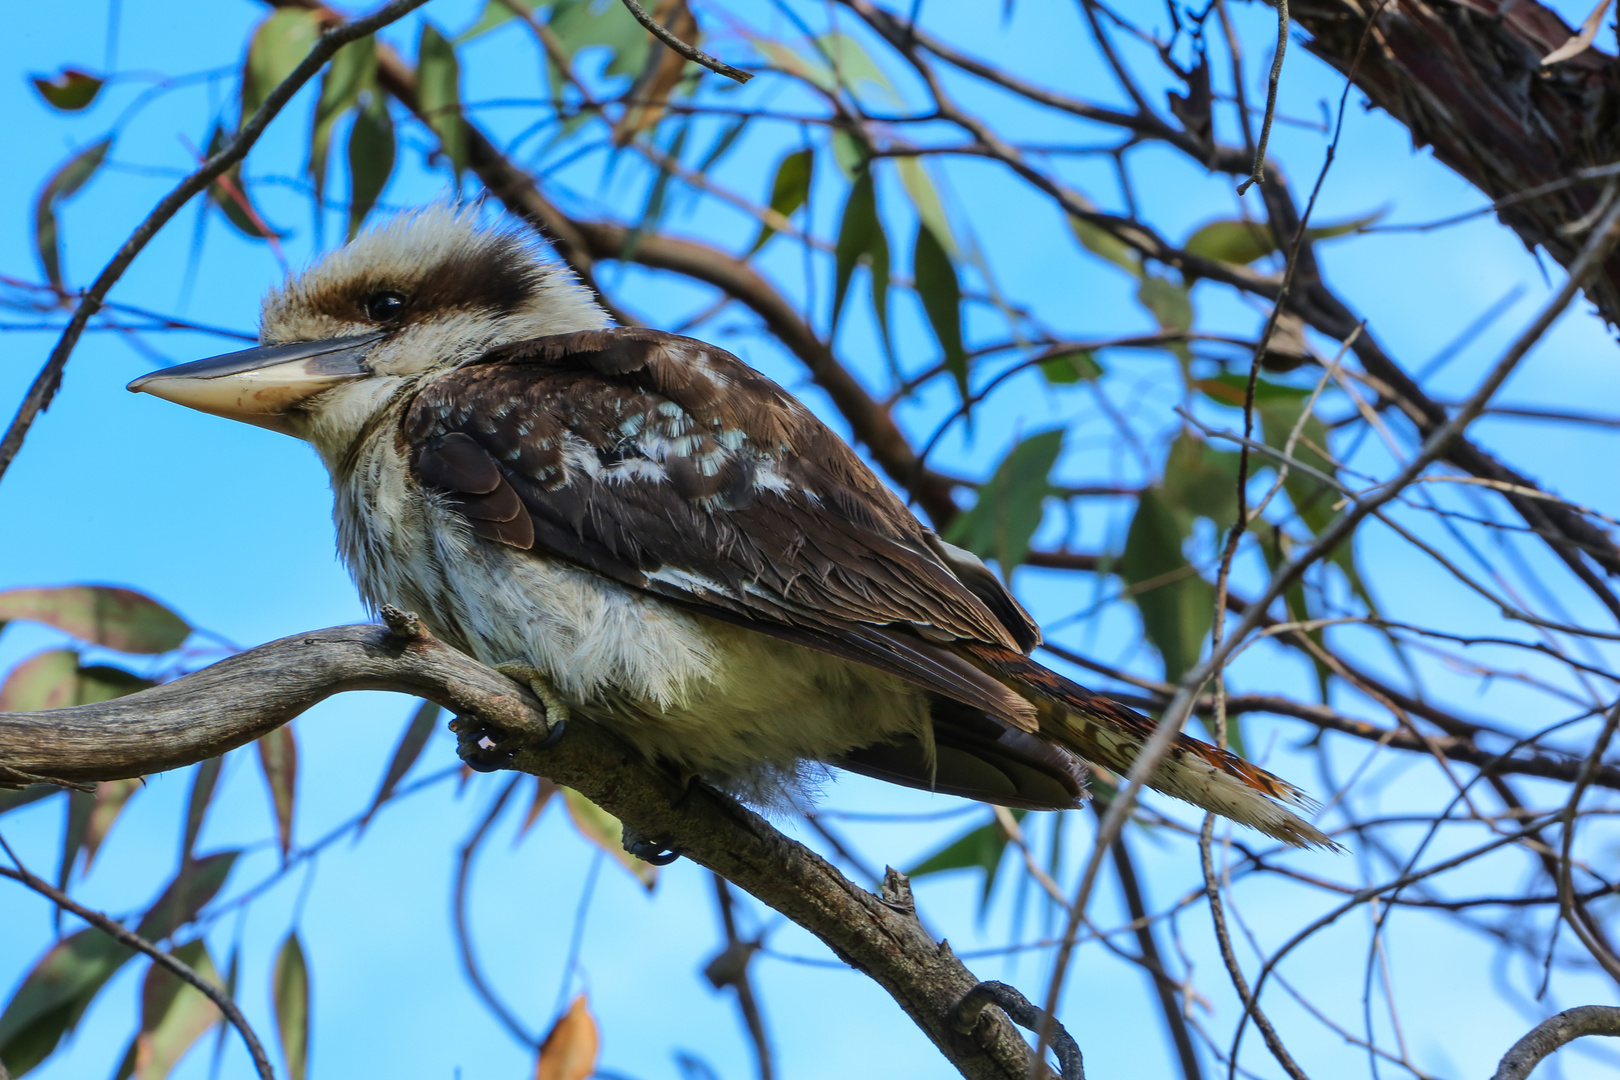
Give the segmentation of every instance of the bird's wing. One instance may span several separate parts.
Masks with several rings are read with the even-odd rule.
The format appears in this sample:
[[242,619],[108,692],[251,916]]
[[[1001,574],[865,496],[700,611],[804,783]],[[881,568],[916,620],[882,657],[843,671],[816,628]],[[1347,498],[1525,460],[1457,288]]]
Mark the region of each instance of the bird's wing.
[[569,333],[517,343],[424,382],[406,411],[401,432],[418,482],[448,495],[476,533],[490,540],[563,559],[709,615],[893,672],[938,693],[1032,731],[1036,723],[1029,703],[948,645],[976,641],[1026,653],[1039,639],[1027,614],[973,556],[945,544],[918,522],[847,446],[789,394],[727,352],[689,337],[629,328]]

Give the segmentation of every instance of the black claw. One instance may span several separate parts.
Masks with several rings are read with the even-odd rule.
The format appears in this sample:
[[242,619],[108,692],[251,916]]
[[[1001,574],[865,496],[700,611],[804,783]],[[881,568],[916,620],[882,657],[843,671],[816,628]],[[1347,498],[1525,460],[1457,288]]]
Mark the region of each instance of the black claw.
[[566,731],[566,721],[559,721],[551,727],[545,737],[530,747],[535,750],[544,750],[553,746],[562,738]]
[[470,726],[458,731],[458,751],[464,763],[474,771],[486,773],[497,771],[510,767],[511,755],[509,748],[497,742],[488,728]]
[[652,865],[659,866],[669,865],[681,857],[681,851],[651,841],[637,840],[626,845],[626,850],[635,857]]
[[1084,1080],[1083,1059],[1077,1043],[1061,1024],[1030,1002],[1014,987],[998,981],[987,981],[977,984],[956,1007],[960,1030],[971,1031],[986,1004],[995,1004],[1015,1023],[1033,1032],[1039,1032],[1045,1027],[1053,1051],[1059,1059],[1061,1080]]

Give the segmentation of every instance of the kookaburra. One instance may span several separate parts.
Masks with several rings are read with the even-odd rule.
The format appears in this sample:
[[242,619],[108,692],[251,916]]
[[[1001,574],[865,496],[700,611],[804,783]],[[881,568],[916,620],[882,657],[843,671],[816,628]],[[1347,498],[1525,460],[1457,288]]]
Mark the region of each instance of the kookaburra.
[[[690,337],[614,325],[568,269],[547,261],[512,228],[480,228],[472,212],[436,207],[405,215],[356,239],[265,297],[258,348],[158,371],[129,388],[308,441],[331,473],[338,547],[366,603],[414,610],[436,636],[486,663],[525,673],[554,710],[608,728],[648,757],[758,804],[790,804],[827,766],[1012,807],[1062,809],[1082,802],[1087,762],[1124,774],[1154,726],[1150,720],[1047,669],[1028,655],[1041,639],[1033,621],[986,565],[922,525],[851,449],[790,394],[724,350]],[[1150,780],[1152,787],[1296,845],[1334,845],[1284,804],[1309,805],[1299,789],[1229,753],[1182,736]]]

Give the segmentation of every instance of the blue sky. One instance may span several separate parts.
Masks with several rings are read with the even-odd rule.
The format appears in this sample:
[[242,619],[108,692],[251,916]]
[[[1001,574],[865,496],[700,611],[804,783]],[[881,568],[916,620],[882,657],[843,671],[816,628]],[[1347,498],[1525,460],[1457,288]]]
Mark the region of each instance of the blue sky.
[[[151,335],[164,359],[145,356],[111,333],[91,333],[78,348],[59,396],[0,487],[0,587],[85,581],[131,584],[163,599],[194,623],[241,645],[366,617],[332,549],[326,476],[311,451],[291,439],[125,394],[124,383],[152,368],[238,347],[203,334]],[[457,849],[505,777],[434,784],[384,812],[357,843],[345,838],[245,911],[223,913],[208,931],[216,958],[242,943],[242,1004],[267,1036],[269,965],[279,939],[296,924],[312,958],[315,1014],[313,1075],[521,1076],[531,1057],[482,1010],[461,976],[450,933],[449,894]],[[554,806],[522,841],[508,812],[478,861],[472,913],[480,954],[491,976],[531,1029],[543,1030],[570,992],[587,989],[604,1033],[603,1069],[646,1080],[677,1077],[676,1053],[697,1052],[726,1080],[751,1076],[750,1056],[729,996],[711,993],[699,973],[720,942],[707,875],[685,861],[666,869],[652,895],[584,842]],[[1524,296],[1444,372],[1435,393],[1461,398],[1562,274],[1487,217],[1437,233],[1382,233],[1322,248],[1326,274],[1401,363],[1414,370],[1515,285]],[[115,53],[119,71],[176,75],[224,65],[223,77],[160,97],[123,128],[108,168],[63,213],[68,281],[85,284],[179,171],[230,93],[243,42],[265,10],[256,4],[125,0]],[[836,966],[808,934],[750,903],[744,931],[767,933],[770,953],[753,967],[785,1077],[953,1075],[879,987]],[[0,272],[36,280],[31,198],[58,161],[104,134],[143,85],[119,84],[89,113],[64,117],[43,107],[22,76],[67,64],[102,69],[107,53],[105,4],[15,5],[0,43],[0,114],[8,117],[10,152],[0,158]],[[1077,337],[1151,329],[1126,276],[1078,251],[1061,220],[989,163],[953,160],[944,174],[953,223],[970,222],[1002,289]],[[1494,990],[1489,948],[1447,922],[1415,918],[1397,923],[1389,945],[1414,1053],[1441,1075],[1486,1074],[1531,1015]],[[187,208],[140,257],[113,299],[251,332],[259,296],[282,275],[273,253],[211,216],[193,264],[196,214]],[[1421,222],[1480,205],[1482,198],[1352,93],[1340,155],[1323,189],[1316,220],[1337,221],[1384,208],[1387,221]],[[334,698],[296,721],[303,766],[296,835],[306,845],[364,809],[412,703],[370,692]],[[1171,1076],[1155,1005],[1141,974],[1093,946],[1083,950],[1063,1010],[1095,1076]],[[1076,16],[1066,4],[1022,2],[1004,26],[997,5],[929,5],[940,33],[1015,64],[1026,78],[1107,99],[1113,94],[1093,56],[1075,58]],[[76,895],[117,913],[154,894],[173,872],[189,774],[156,776],[132,803]],[[1620,399],[1612,341],[1583,301],[1553,331],[1501,395],[1510,402],[1594,409]],[[969,805],[843,776],[825,794],[835,812],[958,815],[946,821],[839,822],[870,866],[907,866],[985,815]],[[1530,476],[1555,477],[1565,498],[1614,510],[1613,436],[1592,429],[1485,420],[1478,437]],[[1088,407],[1079,390],[1047,394],[1031,375],[941,445],[943,467],[984,476],[1018,436],[1071,419]],[[248,160],[256,197],[295,267],[317,252],[307,197],[275,180],[300,174],[309,94],[297,99]],[[1129,159],[1145,212],[1172,240],[1237,209],[1229,180],[1151,148]],[[1358,551],[1388,611],[1466,626],[1480,615],[1458,586],[1375,531]],[[267,796],[246,754],[232,758],[200,849],[250,846],[227,897],[275,872]],[[135,1024],[139,983],[129,969],[104,994],[68,1048],[35,1074],[45,1080],[110,1075]],[[978,878],[956,873],[918,883],[924,918],[962,954],[1007,940],[1015,891],[1003,884],[986,919],[976,917]],[[1290,975],[1337,1016],[1358,1019],[1365,912],[1358,911],[1299,953]],[[539,93],[534,44],[511,25],[466,46],[464,99],[476,103]],[[1176,429],[1164,357],[1114,353],[1107,387],[1151,435]],[[53,938],[49,907],[11,888],[0,890],[0,990],[12,987]],[[1273,990],[1274,1013],[1313,1077],[1364,1076],[1366,1059]],[[692,288],[634,268],[610,269],[611,291],[654,325],[675,325],[708,302]],[[1119,603],[1055,638],[1156,676],[1131,608]],[[793,362],[730,311],[700,328],[840,422]],[[1140,481],[1135,461],[1090,421],[1076,426],[1057,476],[1075,483]],[[603,176],[600,156],[559,171],[576,210],[638,208],[646,181],[627,167]],[[1273,882],[1240,896],[1254,932],[1273,945],[1322,906],[1319,895]],[[725,166],[724,183],[758,200],[797,131],[780,127],[749,138]],[[54,867],[62,813],[54,801],[0,818],[0,831],[35,869]],[[1166,904],[1198,878],[1187,848],[1138,832],[1132,839],[1156,903]],[[1313,118],[1339,100],[1340,78],[1295,47],[1284,72],[1284,109]],[[383,201],[401,207],[447,196],[447,172],[423,162],[424,135],[401,126],[402,168]],[[1179,917],[1199,989],[1227,1020],[1236,1008],[1199,907]],[[1025,568],[1014,583],[1037,617],[1055,620],[1092,602],[1093,584]],[[1257,717],[1249,734],[1276,772],[1321,787],[1297,727]],[[0,401],[15,402],[52,344],[51,334],[11,331],[0,338]],[[740,247],[756,226],[731,208],[682,198],[674,229]],[[1259,649],[1233,670],[1236,684],[1307,694],[1312,674]],[[1279,125],[1273,148],[1301,191],[1323,161],[1322,133]],[[1194,289],[1200,328],[1253,332],[1261,314],[1207,283]],[[1053,138],[1040,121],[966,80],[950,86],[1017,139]],[[842,349],[872,386],[883,380],[881,353],[865,305],[852,304]],[[933,346],[919,309],[898,302],[895,341],[908,370],[930,363]],[[1121,204],[1111,164],[1080,158],[1060,171],[1105,208]],[[1044,987],[1045,959],[973,959],[979,976]],[[951,401],[940,385],[898,411],[907,432],[926,437]],[[1128,506],[1082,521],[1080,549],[1120,545]],[[44,630],[14,625],[0,640],[0,668],[58,640]],[[1269,8],[1239,4],[1253,84],[1269,31]],[[823,233],[837,220],[843,194],[824,161],[812,211]],[[802,288],[798,252],[778,240],[763,264],[791,292]],[[479,5],[435,0],[424,14],[449,31],[470,25]],[[525,109],[487,107],[478,120],[508,138],[534,120]],[[1563,1005],[1613,998],[1596,980],[1559,976]],[[1380,759],[1390,807],[1428,802],[1396,782],[1406,763]],[[575,974],[564,979],[578,907],[598,861]],[[453,766],[453,742],[441,732],[411,778]],[[1099,927],[1125,921],[1110,878],[1092,909]],[[1520,692],[1503,687],[1475,706],[1482,715],[1512,715]],[[1088,849],[1089,814],[1069,826],[1070,876]],[[782,31],[782,19],[765,4],[737,8],[752,25]],[[228,1039],[222,1075],[248,1076],[247,1057]],[[1609,1067],[1569,1054],[1563,1076],[1596,1076]],[[1355,464],[1374,473],[1389,461],[1371,439]],[[207,1076],[208,1052],[195,1052],[176,1076]],[[1547,571],[1577,619],[1591,608]],[[412,54],[415,20],[386,35]],[[969,334],[995,335],[990,315],[974,311]],[[1466,685],[1436,663],[1430,687]],[[1273,1076],[1256,1039],[1244,1063]],[[1350,874],[1322,855],[1297,866]],[[1343,749],[1341,779],[1365,751]],[[1062,538],[1055,513],[1040,536]],[[1369,641],[1367,662],[1391,667]],[[898,208],[898,184],[879,194]]]

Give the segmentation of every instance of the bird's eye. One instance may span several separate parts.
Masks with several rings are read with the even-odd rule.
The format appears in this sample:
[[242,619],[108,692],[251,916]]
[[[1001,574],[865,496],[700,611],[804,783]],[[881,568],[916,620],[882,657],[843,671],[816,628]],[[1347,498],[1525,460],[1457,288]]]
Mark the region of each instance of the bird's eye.
[[393,291],[382,291],[367,297],[364,302],[364,308],[367,318],[375,322],[384,323],[396,320],[403,314],[406,306],[406,298],[403,294]]

